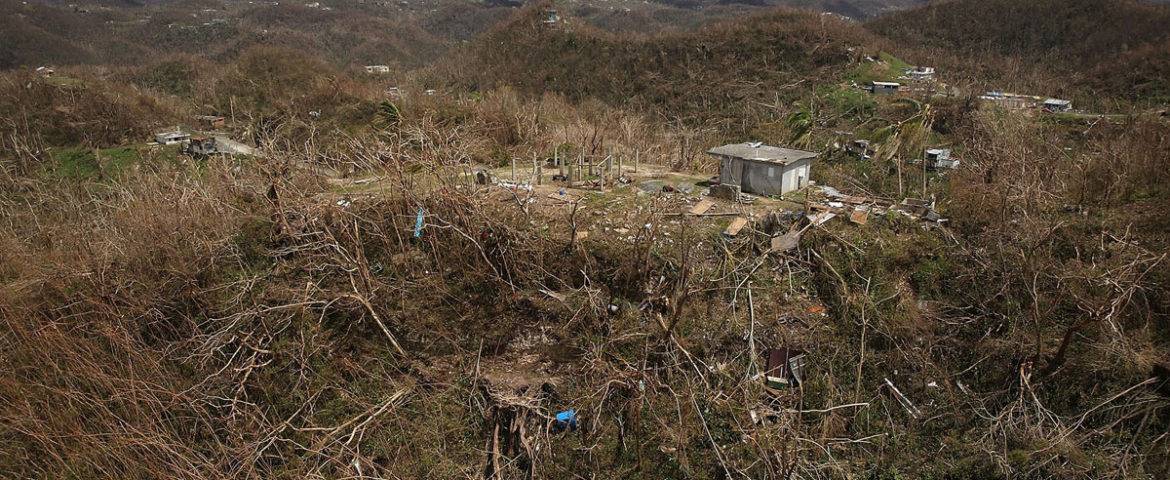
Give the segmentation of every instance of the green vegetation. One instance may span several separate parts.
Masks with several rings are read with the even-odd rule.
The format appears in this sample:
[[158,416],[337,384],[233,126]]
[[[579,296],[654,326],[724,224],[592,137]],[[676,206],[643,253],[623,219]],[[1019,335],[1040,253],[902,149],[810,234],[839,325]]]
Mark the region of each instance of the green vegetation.
[[75,180],[108,178],[137,163],[140,159],[140,152],[135,147],[117,147],[106,149],[88,149],[76,148],[56,149],[51,154],[55,164],[50,170],[54,176]]
[[874,62],[865,61],[860,64],[849,74],[849,79],[861,85],[876,81],[887,81],[896,82],[903,75],[905,71],[913,66],[889,53],[883,51],[878,54]]

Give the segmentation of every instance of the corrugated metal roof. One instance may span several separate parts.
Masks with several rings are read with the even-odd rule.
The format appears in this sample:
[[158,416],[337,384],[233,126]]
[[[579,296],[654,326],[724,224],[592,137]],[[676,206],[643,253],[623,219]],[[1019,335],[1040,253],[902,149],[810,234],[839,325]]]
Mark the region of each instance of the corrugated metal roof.
[[798,161],[817,157],[818,153],[772,146],[749,143],[741,143],[739,144],[730,144],[714,148],[708,151],[709,154],[751,160],[770,162],[787,165]]

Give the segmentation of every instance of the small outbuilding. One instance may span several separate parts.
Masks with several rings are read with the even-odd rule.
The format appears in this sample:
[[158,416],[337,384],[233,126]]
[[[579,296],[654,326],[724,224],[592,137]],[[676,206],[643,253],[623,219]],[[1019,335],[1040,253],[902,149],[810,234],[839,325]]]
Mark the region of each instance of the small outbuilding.
[[389,74],[390,70],[389,66],[385,65],[366,65],[364,68],[367,73],[372,74]]
[[781,195],[808,186],[812,161],[820,154],[813,152],[764,145],[757,142],[749,143],[731,144],[713,148],[707,152],[720,160],[720,184],[738,186],[744,192],[762,195]]
[[873,81],[867,88],[870,92],[876,95],[890,95],[898,93],[901,88],[901,83],[889,82]]

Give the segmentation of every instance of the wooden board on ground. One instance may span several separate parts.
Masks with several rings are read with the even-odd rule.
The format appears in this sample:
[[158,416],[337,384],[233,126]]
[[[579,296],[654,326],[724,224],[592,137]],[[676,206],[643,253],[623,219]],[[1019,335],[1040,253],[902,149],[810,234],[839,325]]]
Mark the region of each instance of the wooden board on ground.
[[801,235],[801,231],[794,231],[781,236],[772,237],[771,242],[771,251],[776,252],[787,252],[797,247]]
[[730,236],[735,236],[747,225],[748,221],[745,217],[736,217],[725,230],[723,234]]
[[858,208],[853,210],[850,216],[850,222],[860,225],[864,225],[868,222],[869,210],[865,209]]
[[574,203],[578,201],[579,197],[569,194],[565,194],[563,195],[555,193],[551,193],[547,195],[547,198],[567,203]]
[[707,212],[716,203],[712,200],[708,199],[704,199],[690,209],[690,215],[701,215]]

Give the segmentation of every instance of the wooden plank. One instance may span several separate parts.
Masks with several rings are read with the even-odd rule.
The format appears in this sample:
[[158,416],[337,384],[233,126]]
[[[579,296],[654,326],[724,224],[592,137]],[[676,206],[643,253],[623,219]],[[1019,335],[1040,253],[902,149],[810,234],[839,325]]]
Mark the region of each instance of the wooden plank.
[[714,206],[715,202],[710,199],[703,199],[690,210],[690,215],[701,215],[707,212],[710,208]]
[[771,242],[771,251],[776,252],[784,252],[789,251],[797,247],[801,236],[801,231],[796,231],[780,236],[772,237]]
[[747,225],[748,221],[745,217],[736,217],[725,230],[723,234],[730,236],[735,236]]
[[562,195],[555,193],[551,193],[545,196],[550,199],[567,203],[575,203],[581,198],[570,194],[566,194]]
[[850,216],[850,222],[860,225],[864,225],[868,222],[869,210],[865,209],[858,208],[853,210]]

